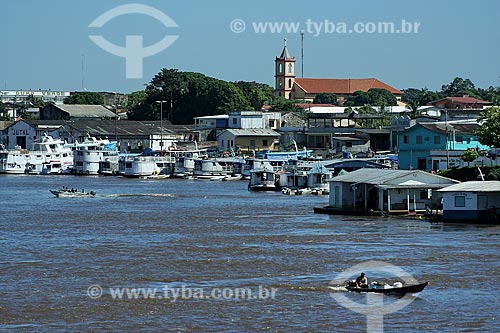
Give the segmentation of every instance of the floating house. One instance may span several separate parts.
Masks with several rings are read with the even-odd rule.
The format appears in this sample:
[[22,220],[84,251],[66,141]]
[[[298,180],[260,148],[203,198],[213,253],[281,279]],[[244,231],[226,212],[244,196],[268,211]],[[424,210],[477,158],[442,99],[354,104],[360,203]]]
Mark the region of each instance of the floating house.
[[491,223],[500,224],[500,181],[469,181],[446,187],[437,191],[442,194],[443,202],[443,214],[441,220],[445,222],[484,223]]
[[439,209],[441,195],[434,191],[460,182],[455,180],[419,170],[399,170],[371,169],[363,168],[346,174],[335,177],[330,181],[329,205],[321,208],[315,208],[314,212],[328,214],[364,215],[377,214],[423,214],[428,209]]

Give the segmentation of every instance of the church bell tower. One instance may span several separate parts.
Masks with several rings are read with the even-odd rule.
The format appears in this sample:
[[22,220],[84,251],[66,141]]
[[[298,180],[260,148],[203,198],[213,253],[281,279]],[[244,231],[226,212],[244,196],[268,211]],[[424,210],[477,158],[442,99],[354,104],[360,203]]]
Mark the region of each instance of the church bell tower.
[[296,68],[296,59],[290,56],[286,43],[286,37],[284,40],[284,47],[282,52],[280,56],[275,58],[275,88],[274,93],[275,97],[282,97],[288,99],[293,99],[293,95],[292,90],[295,80],[296,76],[295,72]]

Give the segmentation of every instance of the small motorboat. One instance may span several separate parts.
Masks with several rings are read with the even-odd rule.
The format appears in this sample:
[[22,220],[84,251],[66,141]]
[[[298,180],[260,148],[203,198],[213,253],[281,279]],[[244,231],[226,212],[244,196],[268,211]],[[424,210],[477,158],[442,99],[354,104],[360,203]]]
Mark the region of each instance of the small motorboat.
[[391,285],[374,282],[367,287],[356,287],[354,281],[347,281],[347,285],[345,287],[348,291],[359,292],[367,292],[389,294],[393,294],[404,295],[408,293],[417,293],[422,291],[430,282],[426,282],[412,285],[403,285],[399,281]]
[[78,191],[74,189],[70,189],[64,188],[63,189],[57,190],[49,190],[51,193],[57,197],[77,198],[86,197],[95,197],[96,193],[96,192],[93,191],[87,192],[82,189],[82,191]]

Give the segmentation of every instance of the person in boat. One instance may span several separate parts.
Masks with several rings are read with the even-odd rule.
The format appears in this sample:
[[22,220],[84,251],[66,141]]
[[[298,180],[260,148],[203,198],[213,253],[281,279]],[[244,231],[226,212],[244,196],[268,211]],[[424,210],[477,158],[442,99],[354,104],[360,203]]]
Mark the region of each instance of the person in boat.
[[355,283],[355,287],[358,288],[368,288],[368,281],[364,272],[362,272],[359,277],[356,278]]

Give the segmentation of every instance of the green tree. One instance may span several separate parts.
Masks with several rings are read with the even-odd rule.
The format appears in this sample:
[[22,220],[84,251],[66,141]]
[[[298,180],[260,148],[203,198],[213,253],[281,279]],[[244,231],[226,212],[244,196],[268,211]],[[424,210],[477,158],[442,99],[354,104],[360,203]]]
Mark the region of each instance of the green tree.
[[423,88],[422,90],[420,102],[421,105],[428,105],[432,102],[443,98],[446,97],[443,93],[430,91],[426,88]]
[[146,100],[148,96],[145,90],[133,92],[128,95],[128,99],[126,107],[127,111],[128,119],[133,120],[141,120],[145,111],[143,110]]
[[461,158],[463,161],[468,163],[468,166],[470,166],[470,162],[472,162],[478,158],[478,156],[479,156],[477,151],[473,149],[467,149],[461,156]]
[[338,102],[338,98],[336,94],[330,93],[320,93],[316,95],[313,103],[318,104],[331,104],[336,105]]
[[64,99],[64,104],[75,104],[98,105],[103,105],[104,103],[104,98],[100,93],[94,92],[77,92]]
[[484,110],[480,113],[480,117],[478,121],[481,124],[479,129],[475,133],[479,138],[479,142],[482,144],[494,147],[500,148],[500,107],[491,107]]
[[406,103],[411,103],[415,101],[420,101],[422,97],[422,94],[423,90],[414,88],[408,88],[403,90],[403,94],[401,98],[402,101]]
[[489,101],[493,103],[493,105],[500,105],[500,87],[495,87],[491,86],[487,89],[477,88],[477,93],[483,101],[484,100]]
[[344,102],[344,106],[348,107],[357,106],[361,106],[369,104],[371,104],[371,99],[368,93],[366,92],[361,91],[357,91],[347,98],[345,104]]
[[384,109],[387,106],[392,106],[397,105],[397,99],[392,93],[385,89],[375,88],[370,88],[367,92],[359,91],[354,92],[352,96],[349,96],[344,104],[346,106],[361,106],[366,105],[379,106]]
[[477,97],[476,90],[474,83],[469,79],[464,79],[459,77],[455,77],[451,83],[442,86],[441,93],[447,96],[454,96],[458,95],[467,94],[473,97]]
[[129,112],[133,115],[134,119],[160,119],[160,107],[156,101],[166,101],[163,105],[163,117],[170,120],[176,124],[192,124],[194,117],[211,115],[224,114],[234,110],[245,110],[252,109],[252,107],[241,90],[236,84],[203,75],[205,74],[190,72],[182,72],[175,69],[162,69],[151,81],[147,86],[145,90],[147,96],[142,103],[134,106]]
[[393,106],[397,105],[397,99],[392,93],[385,89],[377,88],[372,88],[368,90],[368,95],[369,95],[371,99],[371,103],[369,104],[376,106],[381,106],[379,107],[384,108],[387,106]]
[[28,95],[26,99],[26,105],[27,103],[29,107],[40,108],[40,109],[45,107],[50,102],[44,102],[42,98],[38,98],[31,94],[32,95]]
[[274,95],[274,91],[272,87],[266,84],[254,82],[240,81],[234,83],[243,93],[245,97],[251,105],[253,110],[260,111],[263,105],[267,104],[271,104]]
[[10,116],[8,114],[4,104],[1,101],[0,103],[0,121],[6,121],[10,120]]
[[419,107],[421,106],[420,101],[421,100],[415,100],[407,104],[407,106],[410,110],[410,118],[415,118],[419,116],[420,114]]
[[273,104],[271,108],[271,111],[276,111],[284,113],[292,112],[297,113],[299,113],[299,108],[296,107],[294,102],[285,98],[281,97],[277,97],[273,102]]

